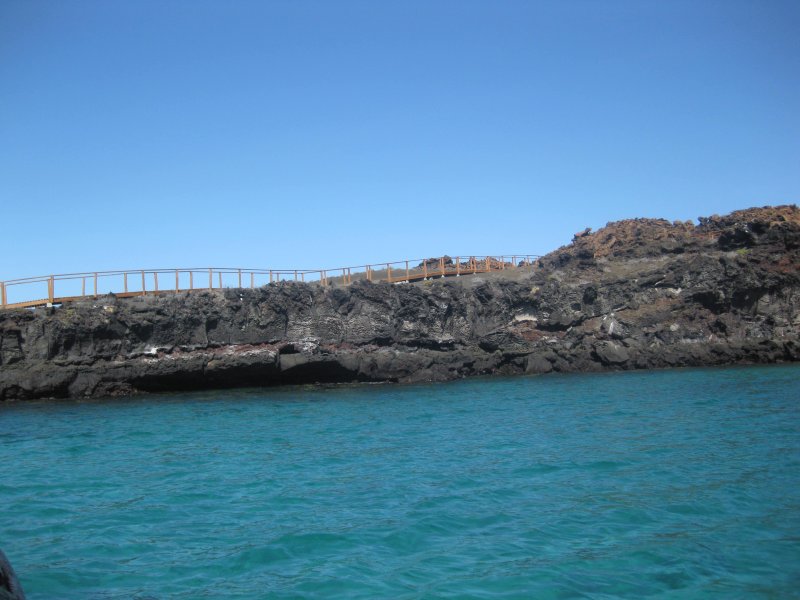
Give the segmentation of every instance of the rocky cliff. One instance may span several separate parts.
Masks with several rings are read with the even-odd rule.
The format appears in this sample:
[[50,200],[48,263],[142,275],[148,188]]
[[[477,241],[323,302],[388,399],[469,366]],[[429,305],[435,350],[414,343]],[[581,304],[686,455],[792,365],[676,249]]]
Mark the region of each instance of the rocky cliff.
[[341,287],[285,282],[258,289],[184,293],[126,299],[110,296],[49,309],[0,311],[0,400],[114,395],[199,388],[322,382],[376,381],[383,382],[443,381],[472,375],[535,373],[793,361],[800,359],[800,211],[795,205],[738,211],[723,217],[700,218],[699,224],[639,218],[613,223],[594,233],[587,230],[576,235],[572,243],[549,254],[530,268],[399,285],[363,282]]

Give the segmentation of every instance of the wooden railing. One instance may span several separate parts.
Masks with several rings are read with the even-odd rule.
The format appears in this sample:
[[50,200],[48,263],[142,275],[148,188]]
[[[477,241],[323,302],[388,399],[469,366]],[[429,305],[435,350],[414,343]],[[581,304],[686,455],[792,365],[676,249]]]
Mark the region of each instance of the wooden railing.
[[119,297],[129,297],[191,291],[230,288],[253,288],[288,280],[315,283],[325,286],[336,285],[347,285],[357,280],[394,283],[412,282],[437,277],[447,277],[531,267],[538,255],[505,255],[499,256],[444,257],[433,259],[417,259],[322,270],[296,269],[208,268],[152,269],[89,272],[32,277],[0,282],[0,308],[28,308],[66,303],[112,293]]

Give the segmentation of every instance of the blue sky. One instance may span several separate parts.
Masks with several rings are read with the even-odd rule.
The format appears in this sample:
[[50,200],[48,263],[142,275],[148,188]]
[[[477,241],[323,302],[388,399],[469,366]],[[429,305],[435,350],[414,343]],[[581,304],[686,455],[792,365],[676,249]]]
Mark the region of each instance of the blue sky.
[[768,1],[582,1],[536,2],[408,1],[394,2],[139,0],[135,2],[3,0],[0,4],[0,279],[85,270],[196,266],[329,267],[443,254],[544,253],[569,242],[573,232],[622,218],[646,216],[685,220],[755,205],[797,203],[800,193],[800,3]]

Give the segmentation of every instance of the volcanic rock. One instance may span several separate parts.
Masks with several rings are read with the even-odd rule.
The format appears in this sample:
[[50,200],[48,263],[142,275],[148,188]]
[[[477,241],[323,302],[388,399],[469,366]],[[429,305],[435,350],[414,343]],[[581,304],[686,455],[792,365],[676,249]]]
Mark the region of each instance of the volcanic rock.
[[124,299],[105,296],[48,309],[0,311],[0,400],[117,395],[174,390],[323,382],[396,382],[441,381],[476,375],[611,370],[796,361],[800,355],[800,211],[795,205],[751,209],[700,219],[698,224],[652,219],[633,219],[611,223],[596,232],[584,231],[569,244],[522,268],[401,285],[357,281],[350,285],[282,282],[260,288],[185,292]]

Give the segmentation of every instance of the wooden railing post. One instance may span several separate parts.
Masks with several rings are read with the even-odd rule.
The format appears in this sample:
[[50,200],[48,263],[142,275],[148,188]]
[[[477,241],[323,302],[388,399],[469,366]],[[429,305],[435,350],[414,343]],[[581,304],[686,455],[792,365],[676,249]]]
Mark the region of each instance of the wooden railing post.
[[222,273],[220,270],[218,273],[218,279],[219,289],[222,289],[223,285],[222,278]]
[[445,276],[445,272],[444,257],[440,257],[440,262],[441,276],[443,277]]
[[177,269],[175,272],[175,292],[177,293],[179,290],[179,272]]
[[192,290],[194,289],[193,284],[193,271],[190,270],[189,272],[190,284],[190,288],[188,289]]
[[391,283],[392,282],[391,273],[391,268],[390,264],[387,263],[386,268],[387,266],[387,282]]
[[298,272],[296,269],[294,272],[294,281],[298,281]]
[[254,289],[254,274],[252,271],[250,274],[250,288],[253,289]]
[[208,284],[209,289],[213,289],[213,272],[212,268],[209,268],[208,270],[209,282],[209,286]]
[[158,272],[153,271],[154,281],[154,291],[157,293],[159,291],[158,278]]
[[424,279],[427,279],[428,275],[427,266],[427,259],[423,259],[423,271]]
[[123,275],[124,283],[124,292],[126,292],[127,294],[128,288],[128,275],[126,271]]
[[49,279],[48,292],[48,299],[50,304],[52,304],[54,300],[55,295],[54,292],[54,282],[55,280],[53,275],[51,275]]
[[146,295],[145,275],[144,271],[142,269],[141,273],[142,293],[142,295]]
[[241,269],[238,269],[238,288],[241,289],[242,287],[242,273]]
[[86,295],[85,291],[86,283],[86,277],[84,276],[81,278],[82,280],[81,295],[82,297]]
[[273,272],[271,269],[269,272],[269,282],[272,283],[273,283]]
[[456,272],[457,276],[460,276],[460,257],[456,257]]
[[1,282],[0,283],[0,306],[6,307],[4,306],[7,304],[6,289],[5,284]]
[[405,261],[406,273],[406,281],[410,281],[410,276],[409,261]]

